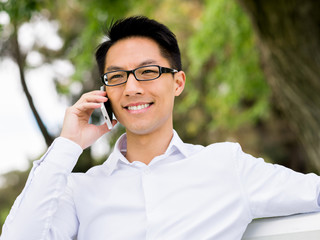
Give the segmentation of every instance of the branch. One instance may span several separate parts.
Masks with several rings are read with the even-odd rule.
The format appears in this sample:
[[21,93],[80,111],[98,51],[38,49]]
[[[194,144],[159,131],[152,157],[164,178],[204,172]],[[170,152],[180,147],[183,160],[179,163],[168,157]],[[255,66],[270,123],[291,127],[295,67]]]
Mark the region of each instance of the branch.
[[50,146],[53,141],[54,137],[50,135],[45,126],[34,104],[33,100],[26,83],[24,71],[24,60],[23,60],[18,41],[17,25],[15,24],[14,23],[13,44],[14,52],[13,57],[18,65],[20,77],[20,81],[24,92],[27,98],[28,103],[36,120],[42,134],[45,140],[47,146]]

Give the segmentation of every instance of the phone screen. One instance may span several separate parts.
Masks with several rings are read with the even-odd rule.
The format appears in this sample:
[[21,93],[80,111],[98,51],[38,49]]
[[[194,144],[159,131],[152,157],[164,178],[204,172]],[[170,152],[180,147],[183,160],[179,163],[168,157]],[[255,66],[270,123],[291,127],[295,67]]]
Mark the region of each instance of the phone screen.
[[112,121],[113,117],[113,113],[110,100],[108,100],[108,101],[104,103],[104,105],[106,109],[108,115],[111,121]]

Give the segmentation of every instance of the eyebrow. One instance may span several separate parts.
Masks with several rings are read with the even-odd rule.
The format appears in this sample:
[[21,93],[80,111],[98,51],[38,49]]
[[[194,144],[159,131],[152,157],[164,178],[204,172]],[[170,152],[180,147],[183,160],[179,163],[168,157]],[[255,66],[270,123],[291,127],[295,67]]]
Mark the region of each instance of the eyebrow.
[[[152,64],[156,64],[158,62],[156,61],[151,59],[147,59],[149,60],[146,60],[137,65],[137,67],[139,67]],[[106,68],[106,72],[114,71],[119,70],[125,70],[121,67],[117,66],[110,65],[112,66],[110,66]]]

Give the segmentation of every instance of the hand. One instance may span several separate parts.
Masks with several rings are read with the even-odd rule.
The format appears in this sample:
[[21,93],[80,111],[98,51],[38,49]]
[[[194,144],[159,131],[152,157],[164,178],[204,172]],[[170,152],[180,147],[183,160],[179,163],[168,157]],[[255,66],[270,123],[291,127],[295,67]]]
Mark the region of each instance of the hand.
[[[102,91],[93,91],[83,94],[81,97],[75,104],[67,109],[65,115],[62,131],[60,136],[71,140],[80,145],[84,149],[92,145],[99,138],[106,133],[110,131],[105,123],[102,125],[98,126],[88,123],[91,115],[95,109],[100,108],[100,104],[107,101],[106,92]],[[118,122],[113,119],[113,126]]]

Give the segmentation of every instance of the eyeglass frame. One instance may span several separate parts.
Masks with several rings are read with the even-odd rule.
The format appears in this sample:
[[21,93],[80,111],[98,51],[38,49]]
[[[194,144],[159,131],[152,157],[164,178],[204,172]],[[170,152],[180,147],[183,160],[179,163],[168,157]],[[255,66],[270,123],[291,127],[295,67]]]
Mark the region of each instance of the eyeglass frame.
[[[147,66],[143,66],[130,70],[116,70],[104,73],[105,74],[101,75],[101,79],[103,84],[109,87],[118,86],[124,84],[128,81],[129,75],[132,73],[136,80],[139,81],[151,81],[157,79],[164,73],[174,73],[172,74],[179,72],[178,70],[170,68],[164,67],[157,65],[145,65]],[[144,79],[142,80],[137,78],[135,71],[142,68],[146,68],[144,67],[158,67],[159,71],[159,76],[156,77],[151,79]],[[107,74],[113,73],[114,72],[123,72],[127,73],[127,76],[126,81],[117,84],[111,85],[106,84],[107,80]]]

